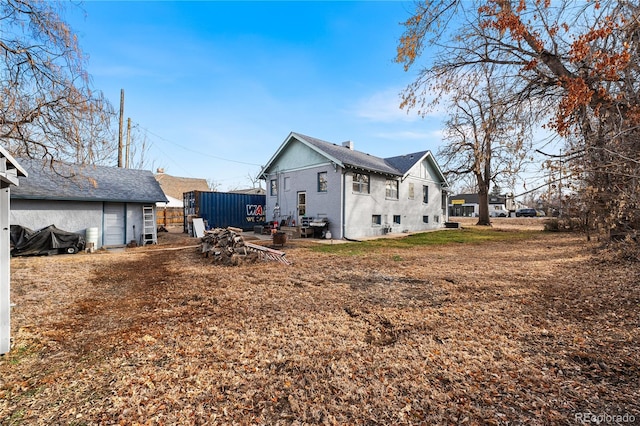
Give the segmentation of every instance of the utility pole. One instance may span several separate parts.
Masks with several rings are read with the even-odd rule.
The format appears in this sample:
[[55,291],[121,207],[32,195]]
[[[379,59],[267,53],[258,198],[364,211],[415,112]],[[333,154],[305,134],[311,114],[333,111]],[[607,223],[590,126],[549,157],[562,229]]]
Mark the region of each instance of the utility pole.
[[122,169],[123,165],[123,127],[124,105],[124,89],[121,89],[120,105],[119,124],[118,150],[118,162],[117,167]]
[[130,143],[131,123],[131,118],[128,118],[127,123],[127,137],[126,141],[125,160],[125,168],[129,168],[130,152]]

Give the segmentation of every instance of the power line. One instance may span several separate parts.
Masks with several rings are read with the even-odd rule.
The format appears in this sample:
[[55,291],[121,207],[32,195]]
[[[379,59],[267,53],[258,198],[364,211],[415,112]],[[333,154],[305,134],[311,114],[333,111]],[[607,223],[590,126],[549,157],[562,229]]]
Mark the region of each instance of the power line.
[[240,161],[217,156],[206,153],[189,148],[185,146],[169,140],[157,134],[142,126],[138,123],[136,123],[137,127],[154,136],[157,138],[190,152],[192,152],[199,155],[208,157],[223,161],[253,166],[262,167],[262,165],[258,164]]

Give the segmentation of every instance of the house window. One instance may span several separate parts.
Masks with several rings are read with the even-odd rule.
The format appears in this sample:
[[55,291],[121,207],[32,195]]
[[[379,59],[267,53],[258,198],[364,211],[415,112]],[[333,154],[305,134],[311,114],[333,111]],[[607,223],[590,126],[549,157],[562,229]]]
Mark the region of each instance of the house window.
[[425,185],[423,187],[423,203],[428,203],[429,197],[429,187]]
[[440,216],[438,215],[434,215],[434,223],[439,223],[440,220]]
[[386,190],[385,194],[386,198],[393,199],[398,199],[398,186],[399,182],[396,180],[392,179],[388,179],[387,178],[385,188],[386,186]]
[[320,172],[318,173],[317,184],[318,192],[327,192],[327,172]]
[[414,183],[409,183],[408,186],[408,198],[412,200],[415,198],[414,189]]
[[284,191],[289,191],[291,189],[290,182],[290,177],[285,177],[284,180]]
[[401,223],[401,215],[394,215],[393,218],[393,224],[396,225],[400,225]]
[[355,173],[353,175],[353,192],[362,193],[369,193],[369,176],[365,174]]
[[381,215],[372,215],[372,225],[381,225]]
[[429,223],[429,216],[426,216],[426,215],[422,217],[423,223]]
[[271,179],[270,182],[270,195],[272,196],[276,196],[278,191],[277,184],[277,180],[275,179]]

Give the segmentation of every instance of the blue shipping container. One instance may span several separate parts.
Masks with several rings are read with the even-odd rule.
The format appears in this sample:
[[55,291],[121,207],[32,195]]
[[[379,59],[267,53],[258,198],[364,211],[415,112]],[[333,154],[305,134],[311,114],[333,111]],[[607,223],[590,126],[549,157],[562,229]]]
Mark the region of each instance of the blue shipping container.
[[184,229],[186,233],[190,233],[190,219],[197,217],[204,218],[206,229],[234,227],[246,230],[252,230],[254,226],[265,222],[265,213],[266,195],[215,192],[191,191],[183,194],[184,208]]

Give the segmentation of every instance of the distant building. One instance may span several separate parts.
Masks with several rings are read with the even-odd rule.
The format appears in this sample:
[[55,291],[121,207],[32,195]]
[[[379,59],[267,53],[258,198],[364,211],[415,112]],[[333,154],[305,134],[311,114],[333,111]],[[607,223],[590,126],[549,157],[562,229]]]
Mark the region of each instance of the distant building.
[[160,185],[168,201],[167,203],[157,203],[157,222],[158,226],[182,226],[184,222],[184,194],[190,193],[194,191],[209,191],[209,187],[207,181],[201,178],[192,178],[172,176],[164,173],[164,169],[158,167],[155,178]]
[[[479,214],[479,194],[456,194],[449,197],[449,217],[477,217]],[[506,196],[502,195],[491,195],[490,193],[488,197],[489,211],[490,216],[499,216],[503,215],[508,216],[508,212],[506,206]]]
[[228,193],[248,194],[257,195],[265,195],[266,193],[265,189],[261,188],[246,188],[248,189],[244,189],[234,190],[228,191]]
[[169,201],[166,205],[159,205],[162,207],[177,207],[181,208],[184,206],[183,201],[183,194],[193,191],[208,191],[210,190],[206,179],[181,177],[172,176],[164,173],[164,169],[158,168],[156,173],[154,176]]

